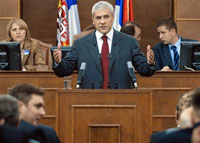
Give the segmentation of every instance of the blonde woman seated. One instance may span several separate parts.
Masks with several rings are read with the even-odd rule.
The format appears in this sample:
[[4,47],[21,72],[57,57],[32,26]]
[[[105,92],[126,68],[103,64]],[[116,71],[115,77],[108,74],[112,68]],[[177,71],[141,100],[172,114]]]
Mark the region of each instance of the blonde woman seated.
[[16,42],[20,42],[21,53],[22,63],[22,70],[25,71],[36,71],[38,70],[38,66],[45,65],[45,61],[41,51],[40,45],[38,40],[34,39],[31,38],[30,32],[27,25],[24,20],[23,20],[19,18],[14,18],[7,24],[7,28],[6,31],[8,39],[7,39],[3,41],[7,41],[12,42],[12,41]]

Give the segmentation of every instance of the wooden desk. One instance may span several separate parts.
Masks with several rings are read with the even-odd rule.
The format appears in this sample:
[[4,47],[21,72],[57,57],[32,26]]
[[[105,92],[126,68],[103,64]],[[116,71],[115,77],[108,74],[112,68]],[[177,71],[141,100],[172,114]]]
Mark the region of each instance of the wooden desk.
[[[198,86],[200,86],[200,71],[194,71],[196,72],[188,71],[170,71],[168,72],[156,72],[153,76],[149,77],[144,77],[139,75],[139,73],[136,73],[136,77],[139,89],[140,88],[151,88],[164,87],[168,87],[172,88],[181,87],[194,88]],[[71,75],[72,84],[71,84],[73,89],[77,88],[76,87],[77,73],[75,73]]]
[[15,85],[21,83],[30,83],[42,88],[63,88],[64,86],[64,78],[60,78],[55,75],[54,72],[50,71],[40,72],[31,72],[25,71],[27,72],[17,71],[0,71],[0,94],[7,94],[8,90],[8,88],[10,88]]

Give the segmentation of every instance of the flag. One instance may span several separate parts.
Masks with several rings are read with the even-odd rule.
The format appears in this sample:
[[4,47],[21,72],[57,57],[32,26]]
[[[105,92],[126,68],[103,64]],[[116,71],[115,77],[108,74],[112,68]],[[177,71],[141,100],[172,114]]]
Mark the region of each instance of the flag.
[[79,17],[78,12],[77,1],[75,0],[59,0],[58,5],[57,25],[57,43],[61,45],[62,46],[71,46],[73,43],[73,39],[74,35],[78,34],[81,32],[80,27]]
[[120,31],[121,27],[124,23],[128,21],[132,21],[134,20],[133,15],[133,0],[116,0],[115,5],[114,20],[113,26],[116,30]]

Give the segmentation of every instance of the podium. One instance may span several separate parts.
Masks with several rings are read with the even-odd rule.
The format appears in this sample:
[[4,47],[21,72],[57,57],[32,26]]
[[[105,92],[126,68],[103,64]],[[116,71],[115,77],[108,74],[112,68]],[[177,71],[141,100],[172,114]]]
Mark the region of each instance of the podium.
[[150,127],[150,117],[151,113],[150,98],[150,90],[145,89],[137,90],[59,90],[58,93],[59,112],[58,117],[59,118],[58,131],[59,136],[62,142],[67,143],[131,143],[145,143],[149,142],[149,136],[151,131]]

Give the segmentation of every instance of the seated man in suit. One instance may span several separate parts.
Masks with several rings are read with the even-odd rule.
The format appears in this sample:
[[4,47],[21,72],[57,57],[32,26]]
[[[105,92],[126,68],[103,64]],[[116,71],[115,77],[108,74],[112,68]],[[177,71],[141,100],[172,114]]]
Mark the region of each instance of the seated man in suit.
[[125,22],[121,28],[120,32],[122,32],[131,36],[135,37],[136,40],[139,41],[141,40],[141,30],[140,26],[137,22],[133,21],[127,21],[126,24]]
[[[47,131],[46,129],[48,128],[42,128],[39,126],[38,125],[41,118],[45,115],[44,104],[44,98],[43,100],[44,91],[41,89],[30,84],[28,84],[24,83],[26,84],[21,84],[17,85],[10,90],[9,94],[15,97],[19,100],[20,114],[19,116],[21,121],[20,125],[20,129],[24,130],[27,133],[33,135],[33,138],[37,140],[44,140],[41,142],[50,143],[58,143],[60,142],[55,132],[52,128],[49,127]],[[49,135],[53,135],[55,136],[47,136]]]
[[180,129],[187,128],[192,126],[191,118],[187,111],[186,110],[186,114],[184,111],[190,107],[191,107],[192,97],[193,93],[192,91],[187,93],[186,93],[180,96],[179,100],[178,100],[175,112],[175,114],[177,126],[176,128],[172,128],[159,132],[153,133],[151,136],[151,143],[157,143],[164,138],[167,134],[171,133]]
[[192,98],[192,100],[191,105],[193,105],[185,110],[190,110],[189,114],[191,117],[191,118],[193,125],[192,127],[179,130],[176,131],[167,135],[161,140],[160,139],[160,143],[190,143],[192,140],[192,133],[196,128],[200,126],[200,86],[193,91]]
[[16,98],[9,95],[1,95],[0,98],[0,142],[5,143],[27,143],[28,141],[28,139],[22,131],[18,128],[17,127],[19,124],[19,114],[18,105],[18,101]]
[[82,63],[85,62],[87,65],[85,71],[84,77],[82,79],[82,88],[90,89],[91,88],[99,89],[100,88],[123,89],[127,89],[131,88],[131,83],[132,79],[129,74],[127,66],[127,62],[130,61],[132,62],[136,70],[143,76],[150,76],[154,74],[155,70],[153,66],[151,67],[154,63],[154,55],[152,50],[148,49],[147,59],[144,55],[140,49],[137,41],[133,38],[127,35],[117,31],[112,28],[114,20],[114,10],[112,4],[105,1],[99,1],[93,6],[92,11],[92,20],[96,30],[92,33],[86,36],[79,39],[75,40],[73,44],[72,49],[63,59],[61,59],[62,55],[60,48],[56,49],[53,54],[54,59],[57,64],[54,68],[56,75],[61,77],[71,75],[75,69],[79,70]]
[[181,42],[184,41],[193,41],[195,40],[185,39],[184,39],[178,35],[177,30],[177,26],[175,22],[172,18],[166,18],[159,20],[156,27],[159,34],[159,37],[161,41],[161,43],[160,43],[153,48],[154,54],[155,54],[156,70],[167,71],[175,70],[179,70],[179,64],[180,54]]

